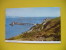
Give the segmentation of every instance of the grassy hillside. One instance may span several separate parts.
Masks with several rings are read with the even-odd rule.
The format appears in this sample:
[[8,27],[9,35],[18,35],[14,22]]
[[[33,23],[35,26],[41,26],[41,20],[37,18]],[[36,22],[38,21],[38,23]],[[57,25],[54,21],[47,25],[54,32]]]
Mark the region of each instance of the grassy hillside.
[[53,19],[47,19],[40,24],[36,24],[36,25],[30,28],[30,30],[19,35],[8,39],[9,40],[17,40],[30,41],[60,41],[62,39],[60,38],[61,36],[60,32],[61,34],[60,26],[61,28],[60,23],[60,17],[57,17]]

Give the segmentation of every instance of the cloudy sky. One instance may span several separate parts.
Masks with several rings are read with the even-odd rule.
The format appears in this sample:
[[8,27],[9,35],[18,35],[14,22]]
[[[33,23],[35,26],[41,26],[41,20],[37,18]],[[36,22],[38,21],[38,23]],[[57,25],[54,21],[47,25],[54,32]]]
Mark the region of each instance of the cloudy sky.
[[56,17],[60,16],[60,7],[34,7],[32,8],[7,8],[6,11],[6,17]]

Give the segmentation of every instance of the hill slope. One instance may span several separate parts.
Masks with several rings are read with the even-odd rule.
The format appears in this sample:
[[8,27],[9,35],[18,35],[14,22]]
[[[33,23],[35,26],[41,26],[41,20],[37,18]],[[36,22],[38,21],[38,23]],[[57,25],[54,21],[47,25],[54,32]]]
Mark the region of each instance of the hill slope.
[[57,17],[53,19],[47,19],[40,24],[37,24],[31,28],[30,29],[30,30],[19,35],[8,39],[9,40],[17,40],[30,41],[60,41],[61,39],[60,40],[61,35],[60,32],[61,34],[60,30],[60,26],[61,28],[60,23],[60,17]]

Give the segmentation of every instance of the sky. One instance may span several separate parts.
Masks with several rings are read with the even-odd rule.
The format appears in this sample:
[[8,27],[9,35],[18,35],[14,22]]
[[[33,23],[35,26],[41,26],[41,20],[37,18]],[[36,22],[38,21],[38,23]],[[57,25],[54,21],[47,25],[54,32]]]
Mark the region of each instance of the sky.
[[56,17],[60,16],[60,7],[31,7],[29,8],[7,8],[6,11],[6,17]]

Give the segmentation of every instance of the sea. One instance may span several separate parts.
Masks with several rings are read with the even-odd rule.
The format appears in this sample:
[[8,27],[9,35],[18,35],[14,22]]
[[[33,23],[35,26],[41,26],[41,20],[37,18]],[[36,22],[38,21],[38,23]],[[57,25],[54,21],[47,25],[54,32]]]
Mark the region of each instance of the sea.
[[[18,35],[23,33],[24,32],[28,31],[32,26],[33,26],[35,25],[30,25],[33,24],[41,24],[44,20],[45,19],[49,17],[18,17],[10,18],[6,17],[6,22],[5,27],[6,25],[6,32],[5,36],[6,34],[5,38],[7,39]],[[30,23],[30,24],[20,25],[15,25],[13,26],[9,25],[13,22],[24,23]],[[53,18],[55,17],[51,17],[49,18]]]

